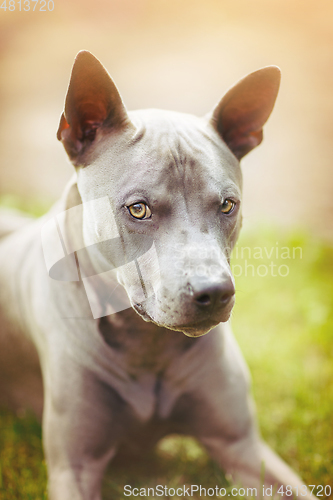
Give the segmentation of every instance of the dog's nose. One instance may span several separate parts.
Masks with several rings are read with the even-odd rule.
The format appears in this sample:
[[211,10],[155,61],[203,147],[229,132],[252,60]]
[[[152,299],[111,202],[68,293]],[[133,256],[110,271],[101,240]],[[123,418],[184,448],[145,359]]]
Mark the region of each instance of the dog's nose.
[[193,291],[193,300],[199,308],[218,307],[222,307],[226,306],[235,293],[234,285],[231,279],[228,279],[221,283],[215,283],[211,285],[199,287],[192,287]]

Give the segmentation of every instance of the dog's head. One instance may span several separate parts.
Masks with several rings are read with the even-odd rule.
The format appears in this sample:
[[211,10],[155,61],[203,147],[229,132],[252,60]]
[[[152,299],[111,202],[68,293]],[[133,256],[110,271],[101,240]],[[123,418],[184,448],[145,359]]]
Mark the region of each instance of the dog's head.
[[[191,336],[203,335],[220,322],[228,321],[234,302],[234,284],[229,264],[230,253],[236,241],[241,225],[241,175],[239,160],[262,141],[262,128],[272,110],[279,87],[280,71],[275,67],[266,67],[249,75],[228,91],[212,112],[203,118],[168,111],[146,110],[128,113],[113,82],[99,61],[87,51],[78,53],[73,69],[65,105],[57,136],[62,142],[77,172],[77,185],[83,205],[83,236],[87,246],[92,242],[103,242],[90,253],[95,269],[117,268],[117,280],[124,286],[134,309],[146,320]],[[112,216],[108,218],[104,210],[109,210]]]

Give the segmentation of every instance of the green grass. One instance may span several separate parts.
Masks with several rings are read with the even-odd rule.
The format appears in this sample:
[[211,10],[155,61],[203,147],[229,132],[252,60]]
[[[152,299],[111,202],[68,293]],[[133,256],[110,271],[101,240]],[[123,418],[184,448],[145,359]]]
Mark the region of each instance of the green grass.
[[41,430],[40,426],[32,415],[26,415],[23,413],[15,416],[7,412],[2,411],[0,417],[0,500],[34,500],[47,498],[45,493],[44,495],[46,480],[46,469],[44,461],[41,443]]
[[[261,229],[250,235],[244,234],[238,246],[240,255],[241,247],[249,247],[252,255],[245,249],[243,259],[234,255],[233,263],[238,274],[244,273],[236,279],[237,301],[233,315],[233,329],[252,373],[253,391],[257,405],[260,425],[264,438],[290,465],[300,473],[306,484],[333,485],[333,437],[332,414],[333,388],[333,249],[307,235],[285,234],[277,231]],[[104,499],[124,499],[124,484],[145,488],[160,484],[177,487],[187,484],[228,487],[222,473],[195,442],[189,438],[171,437],[161,442],[155,455],[126,465],[117,464],[109,469],[104,482]],[[4,410],[0,415],[0,500],[35,499],[46,499],[46,470],[42,452],[40,427],[31,415],[12,415]],[[258,277],[258,272],[264,275],[265,268],[260,266],[270,266],[273,261],[273,272],[277,274],[278,266],[288,266],[288,276],[272,276],[270,269],[266,277]],[[298,250],[295,258],[282,258],[281,253],[288,254],[282,247],[302,248],[302,256]],[[260,247],[263,253],[274,251],[271,257],[254,258],[255,247]],[[254,272],[250,267],[245,277],[245,263],[254,265]],[[287,267],[279,269],[285,274]]]

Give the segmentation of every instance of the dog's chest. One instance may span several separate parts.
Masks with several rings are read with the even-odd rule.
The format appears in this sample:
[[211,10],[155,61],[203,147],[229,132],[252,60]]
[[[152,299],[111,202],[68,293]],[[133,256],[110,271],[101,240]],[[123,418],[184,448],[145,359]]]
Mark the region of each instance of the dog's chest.
[[99,331],[107,345],[120,357],[122,361],[126,366],[126,370],[129,375],[134,378],[145,371],[161,375],[172,361],[181,355],[195,344],[196,339],[190,338],[181,333],[168,330],[143,321],[133,310],[129,310],[114,315],[101,318],[99,322]]

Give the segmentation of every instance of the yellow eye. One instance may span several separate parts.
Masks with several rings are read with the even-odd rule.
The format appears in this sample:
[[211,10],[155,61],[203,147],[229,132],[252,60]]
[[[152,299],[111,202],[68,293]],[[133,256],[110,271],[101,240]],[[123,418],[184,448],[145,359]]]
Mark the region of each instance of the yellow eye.
[[151,217],[151,211],[149,207],[144,203],[143,202],[139,202],[127,207],[130,213],[134,218],[139,219],[147,219]]
[[227,214],[231,213],[233,210],[236,204],[231,200],[226,198],[222,204],[221,209],[222,213]]

